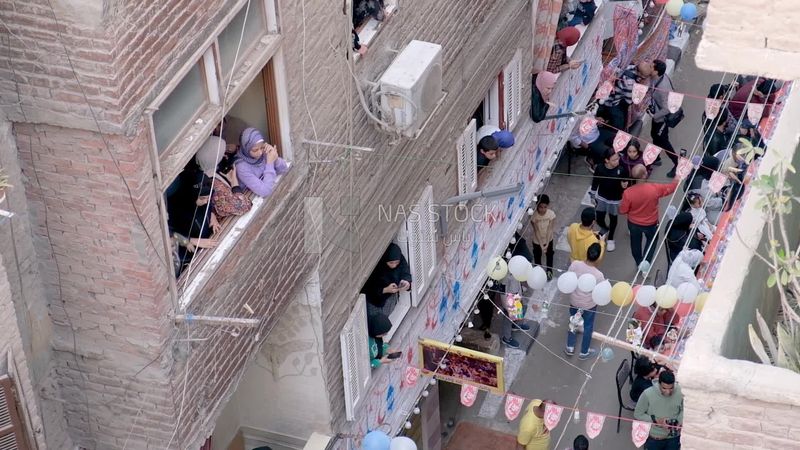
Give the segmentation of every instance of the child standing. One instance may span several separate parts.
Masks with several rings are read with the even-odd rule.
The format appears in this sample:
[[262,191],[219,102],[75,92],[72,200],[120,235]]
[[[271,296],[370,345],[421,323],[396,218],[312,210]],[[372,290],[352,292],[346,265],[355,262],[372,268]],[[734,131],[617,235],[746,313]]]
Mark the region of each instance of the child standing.
[[544,194],[539,197],[537,205],[536,211],[531,218],[531,223],[533,230],[533,240],[532,244],[534,261],[537,265],[542,265],[542,255],[545,254],[546,258],[546,263],[545,268],[548,280],[551,280],[553,276],[553,264],[554,252],[553,243],[556,214],[549,208],[550,200],[548,195]]

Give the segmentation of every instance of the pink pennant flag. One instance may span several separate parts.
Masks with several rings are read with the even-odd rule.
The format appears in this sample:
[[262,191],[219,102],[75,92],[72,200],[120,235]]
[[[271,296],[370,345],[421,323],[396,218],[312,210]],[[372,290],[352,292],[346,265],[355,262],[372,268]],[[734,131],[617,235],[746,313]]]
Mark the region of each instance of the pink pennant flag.
[[416,385],[418,379],[420,374],[420,370],[416,367],[412,366],[408,366],[405,371],[404,375],[403,384],[408,387],[412,387]]
[[461,402],[464,406],[471,407],[474,403],[477,397],[478,389],[476,386],[465,384],[463,384],[461,390],[460,398]]
[[634,445],[638,448],[642,446],[648,438],[651,426],[651,423],[647,422],[638,421],[634,421],[632,426],[632,430],[631,434]]
[[720,111],[722,103],[722,100],[717,99],[705,98],[705,113],[707,119],[714,119]]
[[726,177],[722,173],[717,171],[712,174],[709,180],[709,188],[712,192],[716,193],[720,192],[726,181]]
[[505,415],[509,421],[513,421],[520,413],[525,399],[521,397],[510,394],[506,395],[505,409]]
[[585,117],[581,122],[579,126],[579,132],[581,136],[585,137],[592,133],[595,128],[597,123],[597,119],[593,117]]
[[643,161],[645,165],[649,165],[655,162],[662,150],[663,149],[651,143],[649,143],[645,148],[643,155]]
[[676,175],[680,180],[684,180],[688,177],[691,172],[693,168],[692,162],[687,158],[683,157],[679,157],[678,166],[677,165]]
[[648,86],[640,83],[635,83],[633,87],[632,94],[632,99],[633,103],[638,105],[645,97],[647,93]]
[[596,92],[595,97],[597,100],[602,101],[608,98],[613,89],[613,85],[612,85],[611,81],[604,81],[598,88]]
[[670,113],[674,113],[678,111],[682,104],[684,98],[684,94],[670,91],[668,95],[667,107]]
[[591,439],[593,439],[599,435],[602,430],[606,416],[590,412],[587,414],[586,425],[586,430],[587,436]]
[[545,408],[544,419],[545,427],[551,432],[557,425],[560,420],[564,407],[549,403],[545,403]]
[[622,131],[618,131],[615,137],[613,142],[613,146],[614,150],[618,153],[625,149],[631,139],[631,135]]
[[763,115],[765,105],[760,103],[747,103],[747,117],[749,121],[753,124],[758,125]]

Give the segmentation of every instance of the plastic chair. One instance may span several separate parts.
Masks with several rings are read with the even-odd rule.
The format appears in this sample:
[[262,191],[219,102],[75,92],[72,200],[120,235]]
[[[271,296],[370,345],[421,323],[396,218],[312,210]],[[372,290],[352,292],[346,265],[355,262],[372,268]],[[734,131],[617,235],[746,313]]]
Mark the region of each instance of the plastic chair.
[[622,391],[627,382],[631,377],[631,363],[626,357],[621,363],[617,370],[615,379],[619,404],[617,426],[617,434],[620,430],[621,416],[623,409],[630,411],[634,411],[635,407],[629,406],[623,399]]

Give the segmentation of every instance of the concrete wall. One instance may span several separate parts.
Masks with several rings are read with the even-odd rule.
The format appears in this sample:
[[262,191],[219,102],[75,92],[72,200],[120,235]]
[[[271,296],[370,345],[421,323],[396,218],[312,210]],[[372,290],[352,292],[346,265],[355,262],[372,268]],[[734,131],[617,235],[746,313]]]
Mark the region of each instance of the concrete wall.
[[[800,56],[798,52],[800,41],[795,29],[800,20],[800,3],[774,0],[711,0],[704,26],[703,37],[697,53],[698,66],[708,69],[738,73],[750,73],[782,79],[795,79],[800,77]],[[746,22],[741,21],[746,16]]]
[[[754,255],[752,249],[764,250],[766,242],[764,217],[756,206],[760,196],[754,188],[746,200],[718,272],[717,279],[681,362],[678,377],[683,389],[686,410],[682,441],[685,448],[730,449],[797,448],[800,431],[797,427],[800,416],[800,374],[756,362],[747,335],[747,324],[755,324],[755,309],[759,308],[768,323],[773,323],[779,308],[777,291],[766,287],[767,269]],[[796,125],[800,119],[800,90],[795,86],[787,101],[774,135],[760,168],[760,173],[767,173],[782,159],[797,164],[800,157]],[[798,212],[790,220],[791,230],[797,230]],[[795,191],[800,187],[797,177],[791,177]]]

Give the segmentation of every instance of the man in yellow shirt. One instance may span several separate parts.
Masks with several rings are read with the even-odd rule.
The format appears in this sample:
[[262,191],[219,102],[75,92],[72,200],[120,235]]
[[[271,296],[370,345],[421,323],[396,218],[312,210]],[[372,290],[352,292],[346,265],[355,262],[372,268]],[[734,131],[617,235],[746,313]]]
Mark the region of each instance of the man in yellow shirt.
[[587,248],[594,243],[599,243],[601,247],[601,255],[598,263],[603,259],[605,252],[605,235],[597,234],[592,228],[595,223],[596,213],[594,208],[585,208],[581,214],[581,219],[580,223],[573,223],[568,227],[567,236],[571,251],[570,253],[571,261],[585,261],[587,257]]
[[520,426],[517,438],[517,450],[549,450],[550,442],[550,437],[549,430],[545,427],[544,422],[545,405],[543,401],[535,398],[528,406],[525,413],[520,422]]

